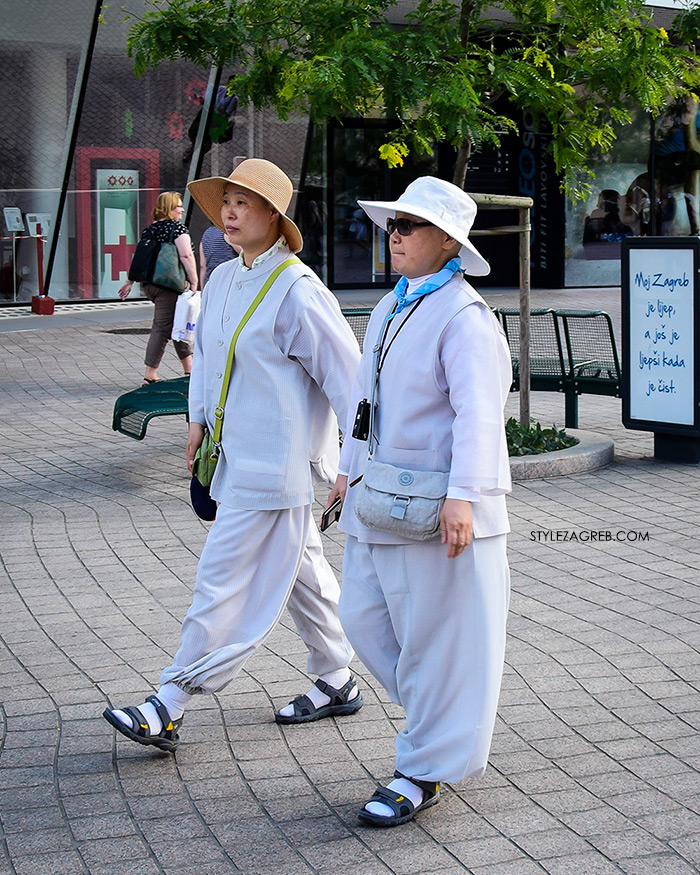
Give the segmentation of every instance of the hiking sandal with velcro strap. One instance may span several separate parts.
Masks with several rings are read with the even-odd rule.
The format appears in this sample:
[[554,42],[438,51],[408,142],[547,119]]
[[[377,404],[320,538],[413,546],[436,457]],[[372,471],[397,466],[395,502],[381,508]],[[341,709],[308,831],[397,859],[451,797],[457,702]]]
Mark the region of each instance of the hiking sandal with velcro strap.
[[[103,716],[112,727],[131,740],[143,745],[156,747],[169,752],[174,752],[179,744],[179,736],[178,731],[182,723],[183,717],[176,720],[171,720],[169,713],[155,695],[146,698],[146,702],[151,703],[154,707],[162,724],[161,732],[155,734],[151,734],[147,721],[138,707],[129,707],[121,709],[105,709]],[[114,714],[114,710],[122,710],[132,719],[132,727],[127,726]]]
[[372,826],[384,828],[396,826],[410,821],[419,812],[438,803],[440,799],[440,783],[409,778],[396,770],[394,777],[407,779],[423,791],[423,800],[418,806],[414,806],[410,799],[386,787],[378,787],[368,802],[379,802],[392,810],[393,814],[388,816],[384,816],[368,812],[365,806],[357,811],[357,816],[362,822]]
[[275,721],[280,724],[294,724],[312,722],[326,717],[350,715],[359,710],[363,703],[362,694],[358,691],[352,699],[348,699],[349,694],[356,685],[356,679],[352,674],[350,678],[339,690],[319,679],[314,683],[318,689],[330,698],[330,703],[317,708],[306,695],[301,695],[290,702],[294,707],[294,713],[290,715],[284,715],[279,711],[275,712]]

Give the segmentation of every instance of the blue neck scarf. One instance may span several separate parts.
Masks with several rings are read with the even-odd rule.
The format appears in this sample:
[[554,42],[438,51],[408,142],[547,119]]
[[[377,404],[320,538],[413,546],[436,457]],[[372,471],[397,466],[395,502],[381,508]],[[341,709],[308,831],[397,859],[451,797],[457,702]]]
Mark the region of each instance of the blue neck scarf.
[[433,275],[417,288],[407,295],[408,280],[402,276],[393,290],[398,300],[397,308],[392,315],[398,314],[407,306],[422,297],[429,294],[445,285],[461,267],[461,258],[457,256],[449,261],[440,271]]

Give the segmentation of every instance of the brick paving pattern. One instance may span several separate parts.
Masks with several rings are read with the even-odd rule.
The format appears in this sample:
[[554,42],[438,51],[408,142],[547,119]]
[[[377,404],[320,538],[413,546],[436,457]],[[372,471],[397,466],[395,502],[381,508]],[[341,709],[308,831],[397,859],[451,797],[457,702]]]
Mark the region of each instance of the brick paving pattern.
[[[513,584],[507,659],[490,767],[484,777],[445,787],[443,801],[407,826],[382,832],[359,826],[353,811],[393,769],[393,738],[403,715],[358,662],[366,706],[353,717],[303,726],[277,727],[271,711],[306,689],[305,654],[288,617],[222,695],[198,699],[186,716],[178,755],[161,754],[116,737],[99,715],[107,704],[137,704],[150,691],[177,647],[180,621],[190,601],[196,562],[208,528],[190,511],[184,462],[185,422],[179,418],[153,420],[142,443],[110,431],[115,396],[139,383],[145,337],[109,332],[115,327],[148,325],[149,310],[138,310],[130,323],[120,311],[108,316],[15,318],[0,335],[4,376],[0,383],[2,442],[0,492],[0,875],[156,875],[385,873],[474,873],[478,875],[690,875],[700,870],[699,522],[695,509],[700,488],[699,466],[656,463],[650,435],[621,428],[619,399],[582,397],[580,427],[613,436],[616,446],[615,464],[599,472],[517,484],[509,501],[512,526],[509,547]],[[620,319],[614,292],[536,294],[534,303],[606,308]],[[563,421],[563,396],[536,393],[532,412],[545,424]],[[551,531],[612,533],[612,540],[554,542],[537,533]],[[328,556],[339,573],[343,538],[333,529],[325,541]],[[161,375],[177,376],[176,358],[168,351]],[[511,304],[514,295],[493,295],[492,304]],[[517,415],[517,396],[511,397],[508,410]]]

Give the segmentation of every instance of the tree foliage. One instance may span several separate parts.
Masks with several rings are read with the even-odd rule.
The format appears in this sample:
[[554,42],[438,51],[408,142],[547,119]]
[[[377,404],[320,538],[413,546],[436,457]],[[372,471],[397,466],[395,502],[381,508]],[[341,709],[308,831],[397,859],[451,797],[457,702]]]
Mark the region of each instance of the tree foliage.
[[498,144],[502,136],[515,128],[513,110],[526,110],[552,132],[552,152],[567,191],[575,196],[585,192],[586,159],[591,149],[609,150],[615,138],[613,123],[628,124],[632,105],[659,114],[668,99],[694,95],[700,84],[699,60],[692,46],[700,34],[700,12],[693,6],[676,18],[670,34],[656,25],[639,0],[419,0],[401,21],[394,0],[193,0],[150,0],[151,8],[131,25],[127,47],[138,75],[163,61],[184,58],[200,65],[233,67],[239,72],[234,87],[241,101],[272,108],[283,119],[296,111],[308,112],[315,121],[381,114],[397,122],[380,153],[391,165],[401,164],[410,149],[428,153],[436,142],[447,142],[462,151],[464,169],[473,145]]

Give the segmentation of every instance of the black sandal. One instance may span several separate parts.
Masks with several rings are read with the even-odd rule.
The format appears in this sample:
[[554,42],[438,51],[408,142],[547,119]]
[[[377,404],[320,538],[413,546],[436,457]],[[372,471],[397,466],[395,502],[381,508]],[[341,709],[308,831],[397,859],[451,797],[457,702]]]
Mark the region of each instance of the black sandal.
[[307,695],[301,695],[290,702],[294,707],[294,713],[288,716],[282,715],[280,711],[275,712],[275,721],[280,724],[294,724],[312,722],[326,717],[350,715],[359,710],[363,704],[362,694],[358,691],[354,699],[348,700],[349,693],[356,685],[355,677],[351,675],[350,679],[339,689],[334,688],[320,679],[316,680],[315,686],[330,698],[330,703],[317,708]]
[[418,812],[438,803],[440,799],[440,786],[438,782],[424,781],[408,777],[395,770],[394,778],[405,778],[422,790],[424,795],[423,800],[418,806],[414,806],[410,799],[386,787],[379,786],[367,804],[373,801],[378,802],[390,808],[395,813],[390,816],[383,816],[367,811],[365,806],[357,811],[358,818],[365,823],[382,828],[395,826],[411,821]]
[[[145,700],[154,706],[163,726],[158,734],[151,734],[147,721],[138,707],[129,707],[121,709],[105,709],[103,716],[116,730],[131,740],[143,745],[154,746],[166,751],[174,752],[179,744],[179,736],[178,731],[183,721],[182,717],[177,720],[171,720],[169,713],[156,696],[150,696]],[[132,721],[133,727],[128,726],[115,716],[114,710],[121,710],[128,714]]]

